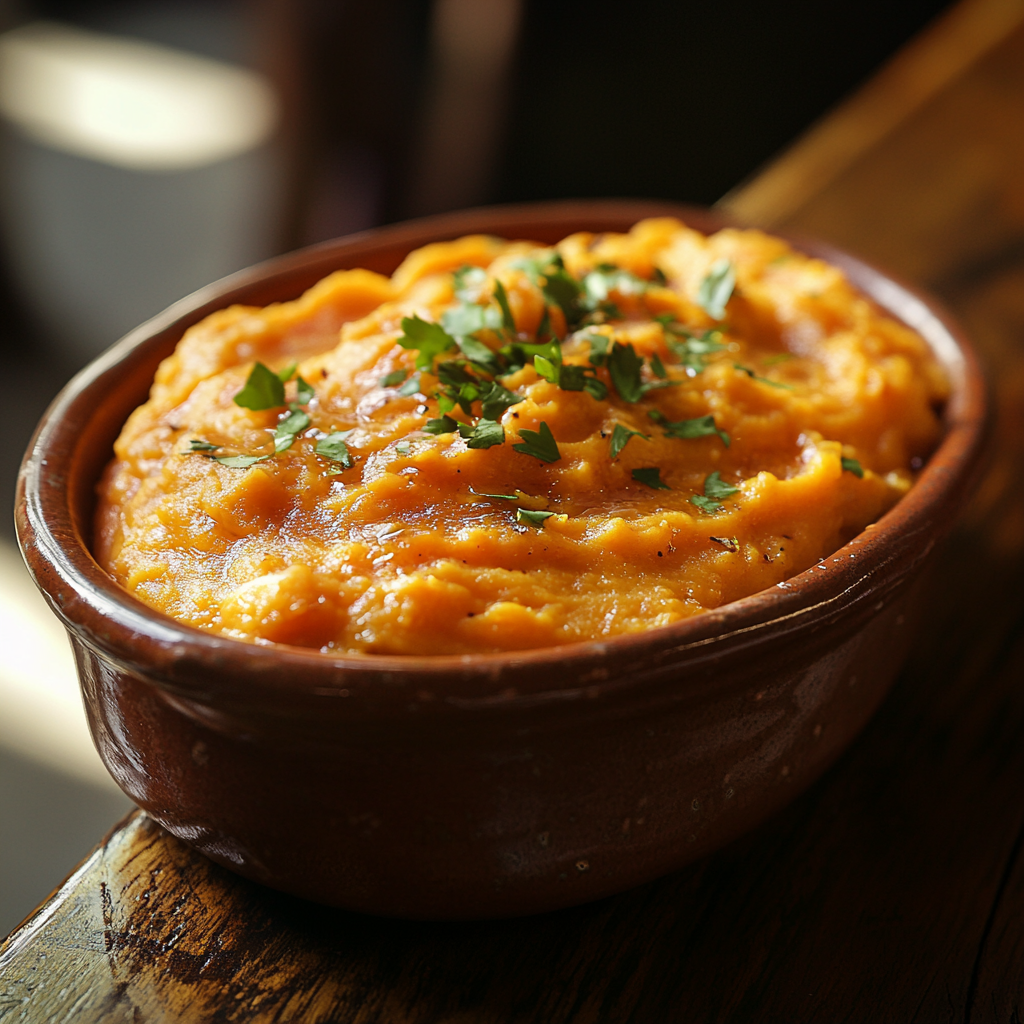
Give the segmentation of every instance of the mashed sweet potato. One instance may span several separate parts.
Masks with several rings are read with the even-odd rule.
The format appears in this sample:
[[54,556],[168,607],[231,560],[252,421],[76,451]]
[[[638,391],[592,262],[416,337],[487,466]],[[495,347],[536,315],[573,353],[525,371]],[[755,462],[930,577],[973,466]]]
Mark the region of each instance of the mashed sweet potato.
[[101,564],[140,600],[192,626],[254,641],[290,643],[332,652],[443,654],[535,648],[659,627],[757,592],[802,571],[858,533],[899,499],[939,437],[946,380],[926,343],[854,290],[840,271],[757,231],[723,230],[708,238],[673,219],[644,220],[625,235],[574,234],[554,248],[475,236],[414,251],[390,279],[363,270],[337,271],[292,303],[222,310],[189,330],[158,372],[149,400],[128,419],[100,488],[94,549]]

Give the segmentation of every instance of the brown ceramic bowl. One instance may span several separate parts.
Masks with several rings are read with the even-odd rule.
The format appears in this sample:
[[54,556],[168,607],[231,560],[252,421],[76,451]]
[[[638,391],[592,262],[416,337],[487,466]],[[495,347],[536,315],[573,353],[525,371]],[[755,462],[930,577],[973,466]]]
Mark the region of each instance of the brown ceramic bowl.
[[389,273],[408,251],[430,241],[476,232],[553,242],[576,230],[624,230],[645,215],[675,214],[707,232],[723,225],[716,214],[662,203],[590,201],[468,211],[368,232],[276,259],[203,289],[136,330],[74,379],[54,402],[38,429],[22,467],[17,512],[20,541],[34,577],[71,636],[95,743],[112,776],[129,796],[175,835],[236,872],[311,900],[379,914],[439,919],[510,916],[549,910],[611,894],[679,868],[762,821],[815,779],[864,725],[891,683],[909,646],[914,607],[912,582],[959,509],[983,437],[985,394],[976,359],[957,328],[932,302],[849,256],[806,242],[800,247],[840,265],[866,294],[927,337],[953,380],[944,439],[907,498],[849,545],[785,584],[683,622],[646,633],[534,651],[464,657],[328,656],[299,648],[258,646],[194,630],[150,609],[119,588],[94,561],[89,551],[95,485],[127,414],[145,399],[154,371],[188,326],[229,303],[288,300],[334,269],[361,266]]

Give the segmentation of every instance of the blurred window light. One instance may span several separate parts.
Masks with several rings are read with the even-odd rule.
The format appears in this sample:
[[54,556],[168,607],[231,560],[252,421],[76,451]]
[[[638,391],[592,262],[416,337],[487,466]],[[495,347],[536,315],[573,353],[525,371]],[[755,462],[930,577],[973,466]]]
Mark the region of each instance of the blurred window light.
[[0,666],[0,745],[50,768],[107,789],[116,790],[92,744],[79,689],[74,660],[64,629],[36,588],[17,550],[8,543],[0,540],[0,644],[4,653]]
[[253,149],[268,139],[276,126],[279,106],[270,84],[257,73],[165,47],[87,31],[50,22],[34,22],[0,36],[0,113],[35,140],[60,150],[129,169],[157,171],[180,170],[212,164]]

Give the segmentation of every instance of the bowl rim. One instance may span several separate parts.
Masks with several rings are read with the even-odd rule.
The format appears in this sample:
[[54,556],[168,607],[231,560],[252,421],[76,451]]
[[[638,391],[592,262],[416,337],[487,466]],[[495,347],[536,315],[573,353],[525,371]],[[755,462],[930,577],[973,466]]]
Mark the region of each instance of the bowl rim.
[[[987,425],[986,385],[977,356],[957,322],[936,299],[840,249],[782,231],[776,233],[802,251],[839,266],[854,284],[896,319],[924,335],[950,377],[952,392],[944,412],[947,430],[910,491],[892,509],[847,544],[788,581],[679,622],[640,632],[535,649],[464,655],[329,654],[284,644],[261,644],[199,630],[148,607],[117,584],[97,563],[77,527],[68,480],[79,448],[67,445],[69,422],[90,414],[86,406],[136,353],[171,332],[179,336],[194,323],[259,286],[289,281],[329,261],[348,268],[347,254],[408,244],[410,249],[428,241],[487,231],[489,225],[561,223],[569,220],[598,226],[656,216],[675,216],[704,231],[744,225],[721,213],[673,202],[607,199],[563,201],[484,207],[389,225],[300,249],[223,278],[182,299],[132,331],[77,374],[52,401],[30,441],[19,476],[16,509],[18,540],[32,576],[65,626],[89,646],[179,692],[209,696],[209,678],[194,678],[196,666],[213,666],[226,687],[330,695],[324,684],[344,673],[346,680],[433,681],[454,706],[499,705],[533,699],[572,699],[603,686],[600,665],[611,654],[636,657],[638,665],[656,666],[687,653],[689,662],[719,657],[725,643],[744,650],[763,639],[814,626],[814,618],[871,596],[883,570],[901,559],[922,562],[953,516],[940,514],[964,502],[958,492],[974,474]],[[577,678],[569,682],[564,669],[569,662],[578,665]],[[633,672],[631,685],[646,676]]]

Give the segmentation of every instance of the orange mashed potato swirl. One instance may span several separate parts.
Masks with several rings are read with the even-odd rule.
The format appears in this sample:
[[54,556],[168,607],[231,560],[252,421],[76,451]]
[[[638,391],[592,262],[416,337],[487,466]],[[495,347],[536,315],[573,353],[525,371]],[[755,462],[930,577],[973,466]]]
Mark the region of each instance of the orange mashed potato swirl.
[[101,485],[94,548],[101,565],[139,600],[193,627],[243,639],[299,645],[330,653],[455,654],[537,648],[652,629],[754,593],[801,572],[860,532],[898,500],[939,438],[947,382],[927,344],[852,288],[840,271],[758,231],[723,230],[708,238],[671,218],[641,221],[628,234],[573,234],[554,248],[475,235],[413,252],[390,279],[364,270],[337,271],[292,303],[224,309],[191,328],[157,374],[149,399],[127,421]]

